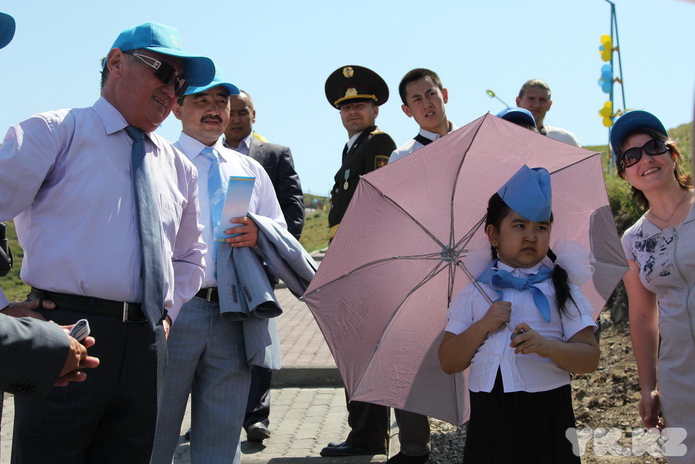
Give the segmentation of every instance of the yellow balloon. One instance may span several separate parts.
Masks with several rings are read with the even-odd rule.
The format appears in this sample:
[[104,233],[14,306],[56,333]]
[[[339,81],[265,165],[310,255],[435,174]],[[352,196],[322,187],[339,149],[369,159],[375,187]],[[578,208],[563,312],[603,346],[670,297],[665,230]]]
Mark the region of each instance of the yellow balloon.
[[611,60],[612,52],[612,50],[608,49],[609,50],[605,50],[601,51],[601,57],[603,61],[608,62]]
[[604,107],[609,109],[612,113],[612,101],[608,101],[604,103]]
[[603,121],[603,125],[606,127],[611,127],[613,124],[613,120],[608,117],[604,117]]
[[611,41],[612,39],[610,35],[605,34],[603,35],[602,35],[600,40],[602,44],[604,44],[608,41]]

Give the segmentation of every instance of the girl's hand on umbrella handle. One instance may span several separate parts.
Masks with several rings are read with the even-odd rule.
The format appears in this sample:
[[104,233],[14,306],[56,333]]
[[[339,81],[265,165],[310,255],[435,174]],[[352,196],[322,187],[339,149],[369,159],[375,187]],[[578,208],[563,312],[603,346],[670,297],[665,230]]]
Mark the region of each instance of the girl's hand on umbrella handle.
[[539,333],[531,328],[525,323],[520,323],[515,328],[515,333],[510,344],[511,348],[515,348],[515,354],[528,354],[535,353],[545,358],[549,356],[551,348],[549,340],[548,340]]
[[487,332],[489,333],[497,331],[501,326],[510,321],[511,311],[511,303],[504,301],[496,301],[491,305],[486,313],[481,320]]

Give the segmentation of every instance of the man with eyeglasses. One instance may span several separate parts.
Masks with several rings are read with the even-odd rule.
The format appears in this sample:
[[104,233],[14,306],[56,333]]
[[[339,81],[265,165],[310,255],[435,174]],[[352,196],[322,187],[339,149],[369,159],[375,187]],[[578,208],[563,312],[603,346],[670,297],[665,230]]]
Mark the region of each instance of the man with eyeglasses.
[[[208,248],[204,256],[206,271],[202,289],[185,305],[172,329],[168,342],[170,358],[160,402],[162,406],[159,412],[151,464],[170,464],[178,444],[181,425],[190,391],[192,407],[190,445],[191,463],[240,463],[240,438],[251,380],[250,338],[254,337],[243,319],[226,314],[226,305],[237,296],[228,297],[223,288],[225,279],[219,271],[221,266],[229,266],[229,261],[225,262],[217,237],[228,236],[223,240],[235,248],[257,246],[259,228],[250,217],[232,218],[238,226],[230,230],[232,224],[224,223],[220,215],[230,177],[254,178],[250,202],[244,211],[268,218],[287,228],[271,180],[258,162],[226,147],[221,137],[229,120],[230,95],[239,95],[238,87],[225,81],[219,70],[213,81],[204,86],[190,87],[174,107],[174,114],[182,123],[182,133],[175,145],[196,165],[200,180],[199,199],[201,212],[200,219],[204,226],[203,237]],[[252,311],[249,318],[256,318],[262,311]],[[244,284],[243,291],[247,296],[250,284]],[[244,272],[250,276],[252,271],[244,267]],[[230,257],[238,257],[234,250]]]
[[[380,107],[388,100],[389,94],[388,86],[378,74],[367,68],[359,66],[344,66],[333,72],[328,78],[325,84],[325,93],[330,105],[339,110],[342,123],[348,134],[349,140],[343,149],[341,166],[334,178],[335,183],[331,192],[331,209],[329,213],[329,241],[334,237],[357,186],[360,176],[386,165],[391,154],[396,148],[396,144],[390,136],[377,128],[375,122]],[[389,410],[384,406],[350,400],[347,405],[349,422],[351,430],[345,442],[331,442],[320,451],[321,456],[343,456],[385,454],[389,427]]]
[[[166,362],[166,334],[184,302],[193,297],[202,283],[204,246],[198,221],[197,174],[192,163],[154,131],[168,115],[187,85],[205,85],[215,76],[212,60],[182,52],[177,29],[157,23],[147,23],[127,29],[118,36],[103,62],[101,96],[92,107],[41,113],[11,127],[0,150],[0,219],[15,218],[16,229],[25,252],[21,278],[32,287],[30,298],[39,301],[37,313],[64,326],[86,317],[98,342],[89,352],[101,359],[101,368],[93,370],[85,381],[69,389],[53,388],[44,402],[16,397],[12,463],[149,463],[155,429],[157,398]],[[41,304],[45,299],[55,303],[55,309],[48,309]]]

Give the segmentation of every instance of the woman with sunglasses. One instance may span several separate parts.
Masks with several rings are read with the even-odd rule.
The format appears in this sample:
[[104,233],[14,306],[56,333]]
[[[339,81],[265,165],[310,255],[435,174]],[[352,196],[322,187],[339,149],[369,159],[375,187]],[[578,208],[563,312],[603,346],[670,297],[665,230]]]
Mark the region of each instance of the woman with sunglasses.
[[628,295],[632,344],[637,364],[641,391],[639,412],[645,427],[667,427],[671,438],[664,451],[669,463],[695,463],[695,213],[691,178],[683,173],[683,160],[674,141],[670,140],[662,123],[653,114],[643,111],[630,111],[617,120],[610,134],[611,146],[619,175],[631,185],[634,200],[647,211],[623,236],[623,246],[630,267],[623,279]]

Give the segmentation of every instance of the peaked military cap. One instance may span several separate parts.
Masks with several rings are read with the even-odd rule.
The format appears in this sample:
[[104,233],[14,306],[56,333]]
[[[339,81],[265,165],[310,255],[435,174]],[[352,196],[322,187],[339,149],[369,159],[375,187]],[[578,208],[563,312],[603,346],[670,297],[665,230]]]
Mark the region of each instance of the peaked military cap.
[[325,94],[330,104],[336,108],[339,108],[341,104],[350,101],[374,101],[377,106],[384,104],[388,100],[389,92],[386,82],[375,72],[367,68],[354,65],[349,65],[337,69],[329,76],[325,84]]

